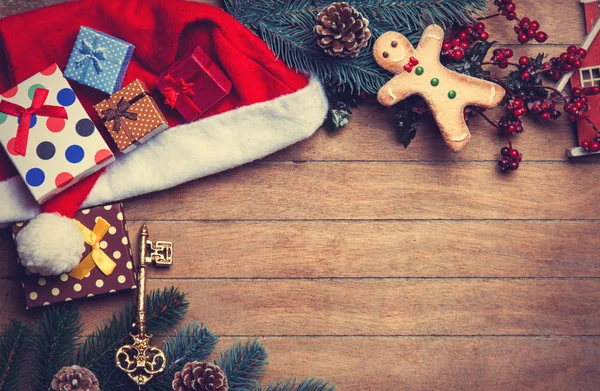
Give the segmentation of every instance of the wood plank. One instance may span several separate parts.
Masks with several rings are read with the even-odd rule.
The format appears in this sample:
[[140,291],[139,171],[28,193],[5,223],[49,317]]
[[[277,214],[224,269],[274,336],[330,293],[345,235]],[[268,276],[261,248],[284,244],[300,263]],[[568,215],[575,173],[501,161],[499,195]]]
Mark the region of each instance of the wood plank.
[[[176,261],[173,267],[155,272],[162,278],[292,278],[361,277],[600,277],[600,261],[596,255],[599,222],[551,221],[397,221],[379,222],[314,221],[310,222],[154,222],[149,224],[152,237],[174,241]],[[18,275],[11,235],[6,229],[0,235],[0,278],[13,278]],[[129,227],[135,250],[140,223],[130,223]],[[197,267],[208,262],[211,267]]]
[[595,219],[585,206],[600,196],[599,171],[589,164],[552,164],[525,162],[520,170],[507,175],[499,171],[494,163],[435,164],[419,163],[409,164],[387,163],[311,163],[299,164],[255,163],[183,185],[170,190],[140,197],[129,202],[127,215],[130,220],[142,220],[151,217],[158,220],[216,220],[359,219]]
[[[338,390],[382,390],[427,391],[435,390],[452,391],[476,390],[497,391],[563,391],[567,390],[588,391],[597,391],[600,380],[600,340],[596,338],[355,338],[335,338],[259,338],[270,355],[270,363],[262,380],[263,384],[287,378],[301,378],[313,376],[330,380],[336,384]],[[222,338],[216,349],[225,349],[239,339]]]
[[[188,294],[190,305],[188,320],[208,323],[223,336],[260,335],[272,336],[327,335],[362,335],[366,336],[385,335],[596,335],[600,335],[600,279],[519,280],[455,279],[379,279],[285,280],[165,280],[149,280],[148,285],[150,289],[175,285]],[[3,279],[0,288],[0,298],[5,304],[1,323],[5,324],[8,319],[39,316],[39,310],[25,311],[18,281]],[[80,302],[87,332],[112,313],[128,296],[113,294],[110,301],[103,297],[97,297]],[[210,264],[200,264],[198,268],[209,268]]]

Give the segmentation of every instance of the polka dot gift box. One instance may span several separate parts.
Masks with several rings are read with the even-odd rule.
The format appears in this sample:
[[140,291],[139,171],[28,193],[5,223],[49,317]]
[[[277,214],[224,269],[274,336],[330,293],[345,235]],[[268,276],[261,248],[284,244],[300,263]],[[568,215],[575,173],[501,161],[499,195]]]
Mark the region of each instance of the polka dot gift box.
[[[40,204],[115,160],[114,156],[77,98],[58,66],[55,64],[1,94],[0,111],[0,142],[35,199]],[[22,120],[29,123],[29,128],[21,126]]]
[[139,145],[168,128],[168,123],[154,100],[149,94],[145,86],[140,80],[137,79],[94,107],[120,150],[125,153],[134,149]]
[[[27,309],[63,302],[136,288],[134,276],[133,258],[122,203],[80,210],[74,218],[86,243],[81,262],[69,273],[65,273],[58,276],[42,276],[38,274],[34,274],[22,267],[22,286],[24,290]],[[22,230],[27,229],[27,224],[19,223],[12,226],[13,238]]]
[[94,29],[85,26],[81,27],[65,71],[65,77],[80,83],[111,94],[120,89],[126,71],[129,65],[135,47],[129,43]]

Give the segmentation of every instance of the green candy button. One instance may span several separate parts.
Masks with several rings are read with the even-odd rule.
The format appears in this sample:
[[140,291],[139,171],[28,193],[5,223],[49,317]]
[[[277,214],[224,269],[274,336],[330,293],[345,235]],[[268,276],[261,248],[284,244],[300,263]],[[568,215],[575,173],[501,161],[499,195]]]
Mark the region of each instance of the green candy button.
[[434,85],[434,87],[439,85],[439,79],[435,78],[432,78],[430,82],[433,87]]
[[454,99],[456,96],[457,95],[455,91],[454,90],[450,90],[448,93],[448,97],[451,99]]
[[425,72],[424,71],[423,67],[419,66],[418,66],[415,71],[415,72],[417,75],[421,75]]

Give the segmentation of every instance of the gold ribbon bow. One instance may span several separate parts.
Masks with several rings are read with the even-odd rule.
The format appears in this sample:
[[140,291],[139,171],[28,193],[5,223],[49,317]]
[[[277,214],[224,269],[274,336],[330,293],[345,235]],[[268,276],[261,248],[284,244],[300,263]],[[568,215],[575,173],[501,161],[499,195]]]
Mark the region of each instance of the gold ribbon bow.
[[116,264],[100,247],[100,243],[110,227],[110,225],[106,220],[99,216],[92,230],[89,229],[77,220],[73,220],[77,225],[81,232],[85,242],[92,247],[92,251],[69,273],[69,276],[81,280],[97,266],[104,274],[108,276],[114,271]]

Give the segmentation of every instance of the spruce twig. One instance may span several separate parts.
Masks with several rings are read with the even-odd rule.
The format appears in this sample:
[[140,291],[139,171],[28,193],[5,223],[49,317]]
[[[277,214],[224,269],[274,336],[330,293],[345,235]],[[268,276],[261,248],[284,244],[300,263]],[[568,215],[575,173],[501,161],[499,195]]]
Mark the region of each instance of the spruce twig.
[[263,373],[267,364],[268,354],[262,345],[256,340],[247,341],[245,345],[240,342],[236,343],[228,349],[225,353],[221,353],[220,358],[214,362],[224,371],[227,377],[230,391],[237,391],[250,390],[256,388],[258,384],[256,378]]
[[151,383],[147,387],[148,391],[162,391],[170,389],[173,378],[176,372],[181,370],[187,362],[196,361],[203,361],[212,353],[218,341],[218,337],[211,333],[208,328],[204,327],[194,322],[188,325],[187,328],[181,327],[179,332],[173,337],[168,337],[165,341],[162,349],[165,354],[168,367],[163,373],[155,377]]
[[20,383],[21,377],[21,369],[23,362],[23,354],[29,332],[27,325],[21,322],[12,320],[0,336],[0,390],[5,391],[17,391],[23,388]]
[[288,379],[284,381],[280,381],[276,383],[270,385],[265,388],[259,387],[254,391],[335,391],[335,386],[321,379],[307,378],[297,384],[295,379]]
[[274,53],[290,66],[299,70],[314,74],[323,82],[341,85],[353,92],[375,93],[391,76],[376,64],[371,54],[373,41],[386,31],[395,31],[402,33],[414,44],[419,38],[419,32],[429,24],[436,23],[446,27],[456,24],[467,24],[474,20],[473,16],[485,10],[487,2],[483,0],[352,0],[348,1],[369,20],[369,27],[373,34],[370,45],[361,51],[358,57],[341,59],[328,57],[317,45],[313,30],[318,12],[333,1],[311,0],[225,0],[224,5],[228,12],[262,38]]
[[[126,343],[130,342],[131,327],[134,321],[134,307],[131,303],[124,306],[120,312],[112,315],[111,319],[99,327],[89,336],[85,340],[78,350],[76,358],[76,363],[89,369],[102,381],[102,391],[122,390],[123,385],[130,382],[124,374],[114,364],[115,354],[119,347]],[[147,327],[150,334],[167,332],[175,325],[179,324],[187,312],[190,303],[185,300],[185,294],[180,292],[177,288],[172,288],[152,291],[146,296],[147,312]]]
[[30,361],[31,375],[33,383],[32,390],[46,391],[53,377],[63,366],[72,364],[74,352],[77,346],[77,341],[81,336],[83,327],[78,309],[72,306],[62,305],[48,308],[44,311],[42,319],[33,327],[33,337],[30,350],[32,355]]

